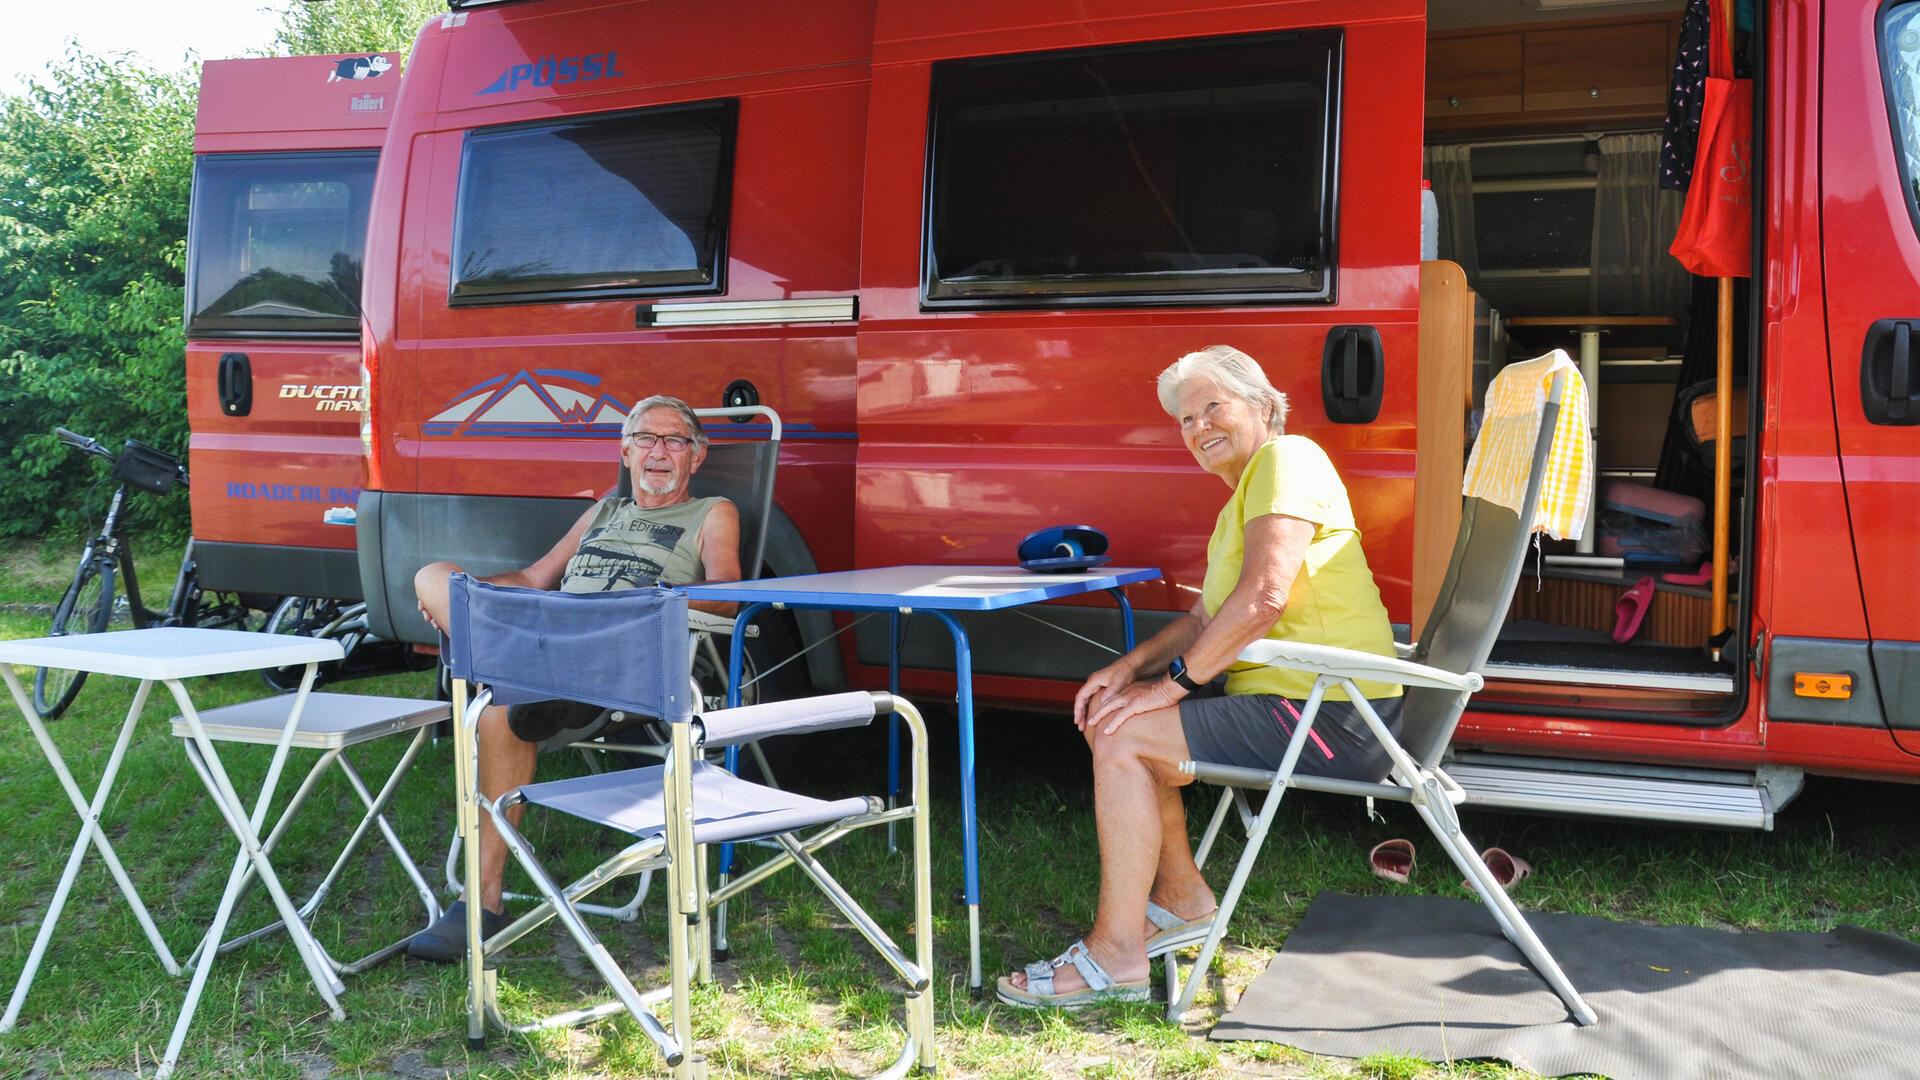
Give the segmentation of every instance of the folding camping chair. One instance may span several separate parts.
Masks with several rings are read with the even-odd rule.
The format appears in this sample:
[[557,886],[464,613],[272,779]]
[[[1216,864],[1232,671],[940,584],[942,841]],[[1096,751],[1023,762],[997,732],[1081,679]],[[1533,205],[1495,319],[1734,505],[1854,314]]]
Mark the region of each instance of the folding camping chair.
[[[710,444],[705,462],[690,483],[696,497],[722,496],[733,502],[740,516],[742,579],[757,580],[763,568],[782,436],[782,422],[777,412],[768,406],[693,410],[704,421],[764,418],[767,438]],[[668,750],[665,728],[653,725],[650,717],[627,717],[614,709],[614,716],[592,738],[573,743],[591,772],[603,772],[607,754],[628,754],[664,759]],[[721,708],[727,700],[725,642],[735,630],[732,618],[689,609],[689,627],[693,635],[694,660],[691,667],[706,708]],[[579,904],[581,912],[635,922],[651,886],[651,872],[643,872],[631,898],[621,905]],[[460,840],[457,832],[443,864],[448,894],[460,895]],[[617,462],[611,496],[632,497],[631,474]],[[745,747],[764,780],[775,783],[770,765],[757,743]],[[507,891],[505,900],[538,901],[538,895]],[[746,632],[753,637],[758,627],[748,627]]]
[[[577,596],[497,587],[455,575],[443,654],[454,678],[456,775],[468,897],[480,895],[476,833],[484,811],[541,894],[541,903],[483,942],[478,903],[468,903],[469,1040],[482,1046],[487,1022],[515,1031],[572,1025],[627,1011],[682,1079],[701,1075],[703,1065],[691,1046],[689,983],[710,980],[708,912],[791,863],[813,880],[906,984],[907,1004],[905,1049],[882,1075],[893,1077],[933,1064],[932,937],[925,725],[912,704],[886,694],[854,692],[720,710],[704,710],[687,677],[692,650],[685,593],[664,588]],[[668,753],[661,765],[523,786],[490,803],[477,792],[476,724],[484,706],[558,697],[656,717],[669,726]],[[888,810],[878,798],[821,800],[739,779],[705,760],[705,751],[768,737],[865,725],[890,712],[906,718],[912,737],[912,804]],[[516,1026],[498,1011],[493,963],[512,942],[557,917],[616,997],[609,1001]],[[910,959],[819,864],[812,853],[857,829],[902,820],[913,823],[915,956]],[[641,994],[581,917],[578,904],[620,876],[664,867],[672,907],[666,920],[670,985]],[[506,814],[518,804],[547,807],[628,834],[629,845],[564,889],[545,870]],[[778,843],[781,853],[709,894],[704,849],[713,844],[765,839]],[[660,1024],[648,1006],[670,1000],[670,1028]]]
[[[1542,405],[1540,426],[1523,501],[1524,515],[1478,498],[1466,498],[1453,554],[1429,620],[1409,659],[1389,658],[1332,647],[1264,640],[1242,652],[1238,660],[1315,673],[1317,677],[1277,772],[1190,761],[1182,764],[1183,773],[1226,788],[1195,856],[1203,864],[1231,806],[1238,808],[1248,838],[1214,923],[1183,988],[1175,954],[1166,955],[1169,1019],[1182,1019],[1224,935],[1285,791],[1290,787],[1410,803],[1473,886],[1501,929],[1563,1000],[1576,1023],[1593,1024],[1595,1017],[1463,834],[1456,809],[1468,796],[1439,766],[1470,695],[1484,686],[1477,669],[1486,662],[1511,602],[1535,519],[1568,374],[1556,375]],[[1393,762],[1391,776],[1378,783],[1294,775],[1294,769],[1327,689],[1343,688]],[[1398,684],[1404,688],[1401,737],[1396,740],[1355,684],[1358,679]],[[1267,795],[1257,814],[1249,811],[1244,789],[1264,789]]]
[[[329,767],[337,767],[365,809],[321,883],[296,912],[308,925],[372,830],[377,830],[422,902],[427,927],[443,913],[433,890],[386,818],[386,809],[434,725],[451,717],[450,706],[443,702],[372,696],[311,692],[289,743],[291,749],[321,752],[262,844],[265,852],[271,855]],[[203,728],[211,741],[274,746],[281,739],[295,695],[277,695],[211,710],[200,715]],[[414,736],[376,794],[371,792],[350,759],[347,751],[384,737],[411,732]],[[336,960],[316,940],[322,962],[337,978],[361,972],[400,953],[411,931],[350,963]],[[182,740],[190,761],[205,782],[212,781],[187,719],[175,716],[171,733]],[[276,921],[221,943],[218,952],[223,953],[285,929],[284,921]],[[255,873],[249,866],[241,888],[251,884]],[[197,950],[187,966],[196,967],[202,958]]]

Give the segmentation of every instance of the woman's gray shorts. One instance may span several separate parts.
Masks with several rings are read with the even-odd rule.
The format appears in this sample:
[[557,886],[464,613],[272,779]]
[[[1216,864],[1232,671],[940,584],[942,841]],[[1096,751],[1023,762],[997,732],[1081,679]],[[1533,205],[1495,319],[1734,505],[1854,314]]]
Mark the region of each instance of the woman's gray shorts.
[[[1305,705],[1278,695],[1226,695],[1217,683],[1181,701],[1178,708],[1192,760],[1266,770],[1278,769]],[[1296,773],[1368,781],[1379,781],[1390,772],[1392,763],[1351,702],[1323,700],[1296,766]],[[1373,708],[1397,739],[1400,731],[1401,698],[1371,700]]]

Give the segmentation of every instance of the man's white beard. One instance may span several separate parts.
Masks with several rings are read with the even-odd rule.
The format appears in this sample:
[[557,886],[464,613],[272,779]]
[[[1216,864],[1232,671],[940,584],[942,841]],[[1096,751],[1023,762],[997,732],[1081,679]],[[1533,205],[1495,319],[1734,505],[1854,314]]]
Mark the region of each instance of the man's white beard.
[[647,494],[655,496],[663,496],[673,494],[677,489],[677,484],[674,480],[656,481],[643,473],[638,482],[639,490]]

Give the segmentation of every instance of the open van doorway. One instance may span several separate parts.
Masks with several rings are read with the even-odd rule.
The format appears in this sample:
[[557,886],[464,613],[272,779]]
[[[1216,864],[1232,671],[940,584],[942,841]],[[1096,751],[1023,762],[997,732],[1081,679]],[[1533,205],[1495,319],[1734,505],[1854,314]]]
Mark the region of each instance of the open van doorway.
[[[1705,725],[1726,724],[1743,708],[1743,622],[1749,578],[1741,556],[1748,534],[1747,387],[1753,380],[1744,281],[1736,281],[1733,482],[1726,512],[1729,540],[1727,634],[1715,640],[1710,563],[1715,510],[1713,453],[1716,293],[1713,280],[1692,277],[1668,252],[1684,206],[1685,104],[1670,118],[1676,69],[1706,71],[1702,27],[1681,0],[1654,3],[1437,0],[1430,5],[1423,169],[1438,213],[1437,252],[1464,288],[1473,331],[1461,347],[1434,349],[1423,336],[1422,384],[1461,387],[1465,453],[1478,429],[1486,385],[1507,364],[1562,349],[1581,366],[1588,385],[1598,471],[1594,515],[1581,542],[1545,540],[1530,560],[1487,672],[1491,686],[1475,707]],[[1735,52],[1744,75],[1758,46],[1741,33]]]

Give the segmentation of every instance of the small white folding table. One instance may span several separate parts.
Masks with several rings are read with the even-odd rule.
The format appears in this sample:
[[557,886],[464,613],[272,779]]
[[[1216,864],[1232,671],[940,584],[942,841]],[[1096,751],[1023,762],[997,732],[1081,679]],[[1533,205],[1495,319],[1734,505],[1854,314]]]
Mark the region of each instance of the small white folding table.
[[[252,873],[265,885],[308,972],[335,1020],[345,1019],[337,996],[344,988],[330,968],[268,860],[259,836],[319,663],[343,658],[339,641],[226,630],[171,627],[0,642],[0,674],[83,824],[1,1022],[0,1033],[13,1030],[89,847],[96,848],[170,976],[181,971],[102,828],[100,818],[154,682],[164,683],[178,707],[205,768],[197,770],[239,846],[225,893],[201,945],[186,997],[156,1077],[171,1075],[238,895]],[[187,678],[304,665],[306,670],[252,809],[237,794],[182,681]],[[85,798],[13,669],[13,665],[54,668],[137,679],[139,685],[91,801]]]

